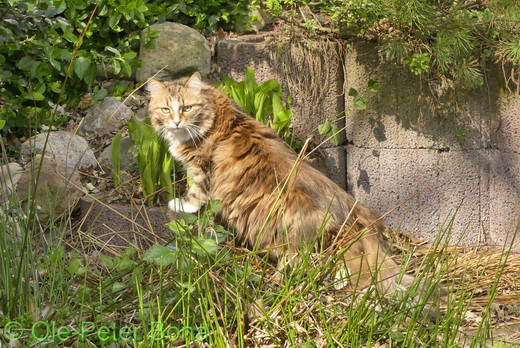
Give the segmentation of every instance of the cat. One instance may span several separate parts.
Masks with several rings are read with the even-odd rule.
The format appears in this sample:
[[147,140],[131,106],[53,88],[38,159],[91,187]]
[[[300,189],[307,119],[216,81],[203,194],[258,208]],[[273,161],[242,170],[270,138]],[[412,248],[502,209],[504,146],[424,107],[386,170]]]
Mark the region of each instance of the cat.
[[347,287],[360,289],[375,285],[381,292],[387,292],[396,288],[398,283],[406,287],[412,283],[413,277],[400,274],[400,268],[391,256],[383,234],[386,227],[377,214],[360,204],[351,196],[326,176],[306,162],[299,160],[297,154],[282,141],[273,130],[240,111],[234,102],[222,92],[202,81],[200,74],[196,71],[193,75],[173,81],[163,82],[152,79],[147,83],[150,95],[149,114],[154,129],[169,142],[169,152],[188,169],[194,181],[183,198],[170,201],[167,207],[175,212],[181,211],[195,213],[210,200],[219,200],[222,205],[221,217],[235,230],[238,240],[250,248],[268,251],[270,257],[280,260],[285,257],[292,258],[309,246],[318,252],[325,250],[338,250],[349,247],[341,257],[348,273]]

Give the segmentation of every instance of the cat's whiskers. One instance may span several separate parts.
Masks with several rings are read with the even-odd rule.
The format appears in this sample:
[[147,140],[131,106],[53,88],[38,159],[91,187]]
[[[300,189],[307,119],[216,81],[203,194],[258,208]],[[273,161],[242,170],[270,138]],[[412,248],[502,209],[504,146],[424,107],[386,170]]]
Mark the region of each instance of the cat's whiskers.
[[197,130],[192,128],[192,125],[189,125],[185,127],[196,148],[198,149],[198,147],[196,139],[202,136],[197,132]]

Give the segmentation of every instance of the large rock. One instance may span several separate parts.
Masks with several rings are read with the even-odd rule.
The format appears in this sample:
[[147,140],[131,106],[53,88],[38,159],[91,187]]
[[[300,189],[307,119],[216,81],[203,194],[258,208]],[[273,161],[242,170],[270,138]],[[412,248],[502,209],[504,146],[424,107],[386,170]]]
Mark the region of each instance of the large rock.
[[[25,200],[30,201],[30,196],[34,193],[34,202],[36,205],[36,212],[41,222],[44,223],[54,220],[73,210],[79,200],[83,195],[79,173],[73,168],[67,166],[60,162],[43,155],[43,163],[41,155],[37,155],[27,167],[21,176],[17,186],[17,193],[20,200]],[[38,170],[41,162],[41,171]],[[33,188],[36,182],[36,189]]]
[[0,199],[3,199],[11,195],[15,191],[17,183],[22,175],[23,170],[22,166],[17,163],[10,163],[5,165],[0,166]]
[[162,80],[170,80],[191,74],[195,71],[199,71],[202,75],[206,75],[210,72],[211,62],[211,53],[209,45],[206,39],[199,33],[193,29],[181,24],[169,22],[162,23],[151,25],[149,29],[154,30],[159,30],[160,34],[154,41],[155,48],[151,49],[142,44],[141,45],[139,58],[143,61],[142,67],[137,72],[137,81],[143,82],[163,68],[165,68],[155,78]]
[[81,134],[86,135],[101,134],[107,134],[119,130],[124,122],[131,119],[132,115],[131,109],[113,97],[106,97],[102,103],[94,105],[88,110],[79,130]]
[[[58,131],[49,133],[45,155],[52,157],[70,167],[77,167],[81,169],[94,167],[98,164],[93,152],[89,147],[87,141],[78,135],[64,131]],[[41,133],[31,138],[21,145],[21,153],[27,155],[42,154],[47,138],[47,133]]]

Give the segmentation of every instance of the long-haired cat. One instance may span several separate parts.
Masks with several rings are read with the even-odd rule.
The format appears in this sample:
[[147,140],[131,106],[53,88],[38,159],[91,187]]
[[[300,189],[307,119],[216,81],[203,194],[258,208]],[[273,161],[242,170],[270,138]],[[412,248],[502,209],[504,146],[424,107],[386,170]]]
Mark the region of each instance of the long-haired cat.
[[[222,205],[221,214],[224,220],[234,228],[240,241],[252,248],[266,250],[273,258],[292,257],[311,244],[315,251],[348,248],[341,258],[350,276],[350,287],[363,288],[375,283],[382,292],[395,288],[399,278],[399,267],[390,256],[382,234],[385,227],[376,214],[355,201],[352,197],[323,174],[305,162],[297,161],[297,155],[277,135],[273,130],[240,111],[232,100],[224,94],[201,80],[199,73],[194,73],[191,77],[165,82],[150,80],[147,87],[150,93],[149,113],[153,127],[169,142],[169,150],[174,157],[190,170],[193,182],[184,198],[171,200],[168,207],[173,211],[196,212],[209,200],[220,200]],[[403,285],[409,284],[414,278],[406,275],[400,280]]]

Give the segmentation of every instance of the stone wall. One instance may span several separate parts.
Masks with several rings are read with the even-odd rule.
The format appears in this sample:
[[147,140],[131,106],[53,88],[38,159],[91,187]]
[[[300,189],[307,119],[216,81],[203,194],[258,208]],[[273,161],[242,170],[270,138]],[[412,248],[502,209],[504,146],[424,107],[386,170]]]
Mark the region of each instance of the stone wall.
[[[374,45],[358,43],[353,50],[348,50],[344,43],[333,41],[317,42],[277,39],[268,37],[258,40],[232,39],[219,42],[216,52],[216,63],[221,73],[242,80],[246,66],[255,69],[259,83],[274,77],[280,81],[285,91],[292,96],[295,115],[293,125],[297,135],[304,139],[310,134],[317,134],[316,127],[327,119],[335,120],[337,126],[344,129],[342,146],[334,146],[329,141],[321,146],[329,176],[362,202],[380,214],[385,214],[395,208],[385,219],[393,228],[399,228],[420,238],[432,238],[445,226],[452,226],[452,241],[467,245],[486,242],[503,246],[514,235],[520,221],[520,96],[512,96],[501,90],[499,73],[487,77],[487,85],[476,91],[460,93],[443,93],[443,81],[426,83],[403,68],[381,63]],[[353,109],[353,99],[347,95],[351,87],[368,98],[366,111]],[[367,90],[367,82],[371,79],[379,81],[380,90],[374,93]],[[324,138],[314,135],[313,144],[318,145]]]

